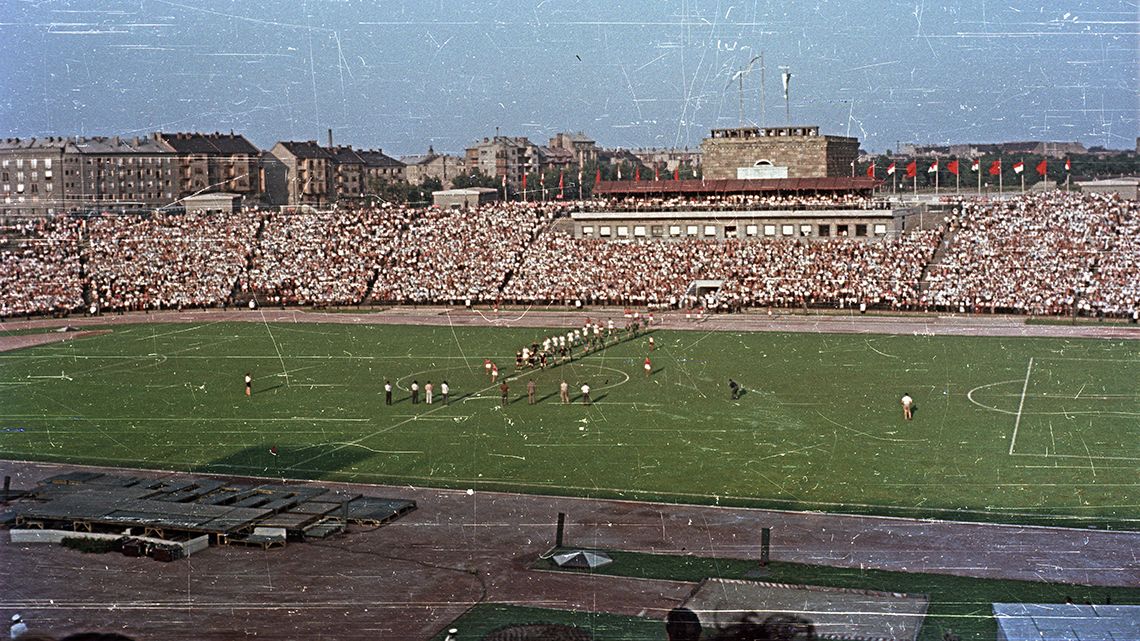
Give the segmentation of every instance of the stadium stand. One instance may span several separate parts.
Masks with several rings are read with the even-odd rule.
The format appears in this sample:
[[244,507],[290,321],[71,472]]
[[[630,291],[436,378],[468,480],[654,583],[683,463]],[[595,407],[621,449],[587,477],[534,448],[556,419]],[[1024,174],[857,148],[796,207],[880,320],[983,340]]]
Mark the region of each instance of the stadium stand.
[[[1042,315],[1132,316],[1140,306],[1140,203],[1108,195],[1082,195],[1058,191],[994,201],[967,200],[944,227],[867,240],[845,238],[651,239],[628,240],[576,239],[561,231],[557,219],[569,211],[569,204],[497,203],[469,211],[391,207],[318,213],[165,214],[52,219],[7,224],[0,232],[0,317],[68,313],[94,306],[103,311],[237,305],[251,299],[274,305],[346,305],[370,303],[514,302],[524,304],[698,305],[725,310],[756,306],[859,306],[886,309],[978,311]],[[740,202],[712,196],[706,201],[635,200],[590,202],[576,207],[598,208],[619,206],[655,210],[671,207],[874,206],[863,195],[790,197],[753,195]],[[715,299],[700,299],[692,290],[693,282],[719,282]]]

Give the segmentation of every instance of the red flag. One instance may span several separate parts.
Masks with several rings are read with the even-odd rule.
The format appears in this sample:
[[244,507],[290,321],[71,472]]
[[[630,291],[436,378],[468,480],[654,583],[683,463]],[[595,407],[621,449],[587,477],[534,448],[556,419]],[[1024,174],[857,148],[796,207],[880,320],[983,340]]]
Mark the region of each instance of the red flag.
[[635,181],[640,181],[640,166],[638,165],[635,169]]
[[558,198],[563,198],[564,194],[563,190],[564,186],[564,172],[560,170],[559,183],[559,191]]
[[1036,167],[1036,172],[1044,178],[1047,174],[1047,160],[1043,159]]
[[991,163],[989,170],[989,174],[994,176],[1002,174],[1001,162],[1000,160],[996,160]]
[[674,181],[679,181],[679,166],[675,168],[674,173],[674,178],[673,176]]
[[905,177],[912,178],[916,177],[917,169],[917,165],[916,161],[912,161],[906,165],[906,172]]
[[1070,159],[1066,159],[1064,168],[1066,172],[1071,171],[1071,161]]
[[522,191],[525,193],[527,189],[527,174],[524,173],[522,176]]
[[601,174],[600,169],[599,167],[596,171],[595,182],[595,186],[599,184],[600,184],[601,178]]
[[654,168],[654,179],[655,181],[659,181],[659,169],[657,165],[655,163]]
[[946,167],[948,172],[954,175],[959,175],[959,160],[953,160],[948,162]]
[[1018,174],[1022,173],[1024,169],[1024,164],[1022,161],[1014,162],[1013,168],[1014,172]]
[[971,162],[971,171],[977,172],[980,171],[980,159],[973,159]]
[[889,164],[886,170],[887,175],[894,175],[896,170],[896,164],[893,162]]
[[876,167],[873,161],[866,171],[866,175],[871,178],[876,178],[875,171]]

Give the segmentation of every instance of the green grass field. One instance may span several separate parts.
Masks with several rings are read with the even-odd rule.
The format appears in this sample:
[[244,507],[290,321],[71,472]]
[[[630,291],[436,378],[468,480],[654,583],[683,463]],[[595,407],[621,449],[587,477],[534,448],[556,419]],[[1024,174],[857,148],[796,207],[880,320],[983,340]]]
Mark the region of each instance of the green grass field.
[[[110,335],[0,354],[0,457],[219,473],[477,488],[542,493],[1059,525],[1140,529],[1140,343],[1115,341],[656,331],[652,376],[641,371],[647,351],[644,337],[543,372],[513,373],[514,349],[545,335],[542,330],[282,324],[216,323],[117,327]],[[410,405],[406,388],[413,380],[451,383],[452,404]],[[491,356],[510,376],[512,404],[500,409],[498,392],[483,374],[482,359]],[[916,399],[915,420],[904,423],[897,399],[906,391]],[[574,404],[560,406],[556,386],[563,377],[572,385]],[[395,406],[385,407],[381,387],[386,377],[398,386]],[[526,404],[525,378],[537,380],[539,404]],[[590,383],[595,405],[577,403],[580,383]],[[732,376],[747,392],[733,403],[726,386]],[[254,375],[254,396],[245,398],[241,378],[247,370]]]

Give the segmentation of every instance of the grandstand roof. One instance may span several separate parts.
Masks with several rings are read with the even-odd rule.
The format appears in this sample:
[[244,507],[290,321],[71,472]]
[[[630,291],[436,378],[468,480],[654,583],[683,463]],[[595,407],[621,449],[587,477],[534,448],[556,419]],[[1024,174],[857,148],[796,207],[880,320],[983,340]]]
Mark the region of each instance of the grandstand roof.
[[622,196],[683,194],[688,195],[740,194],[772,192],[798,192],[802,191],[825,192],[845,192],[870,190],[879,185],[882,181],[864,177],[820,177],[754,180],[739,179],[660,181],[601,181],[594,190],[594,195],[605,195]]

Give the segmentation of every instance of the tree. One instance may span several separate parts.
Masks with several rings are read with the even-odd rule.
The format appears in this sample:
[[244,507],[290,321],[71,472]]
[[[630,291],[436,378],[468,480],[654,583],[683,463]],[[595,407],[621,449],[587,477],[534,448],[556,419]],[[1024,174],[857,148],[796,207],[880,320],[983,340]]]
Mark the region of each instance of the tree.
[[457,189],[475,187],[480,187],[498,189],[502,186],[499,179],[489,176],[478,170],[472,172],[455,177],[452,181],[452,186]]

